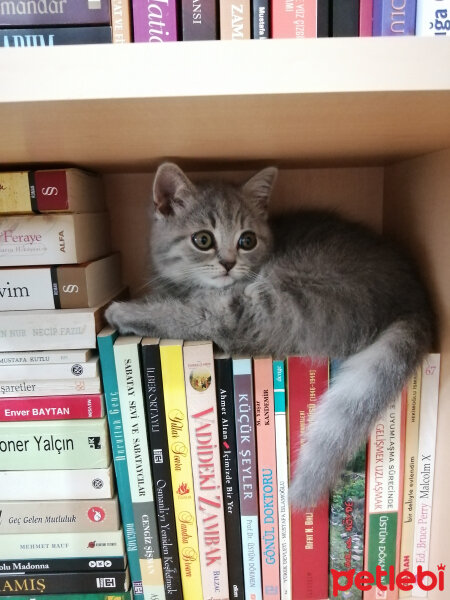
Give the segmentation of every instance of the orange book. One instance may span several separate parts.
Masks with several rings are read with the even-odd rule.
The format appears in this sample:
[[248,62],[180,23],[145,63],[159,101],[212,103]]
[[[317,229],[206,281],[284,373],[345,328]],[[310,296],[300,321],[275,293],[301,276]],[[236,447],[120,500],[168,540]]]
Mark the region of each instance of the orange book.
[[313,38],[317,37],[317,0],[273,0],[272,5],[272,38]]
[[237,40],[250,39],[251,35],[251,21],[250,0],[220,0],[220,40]]

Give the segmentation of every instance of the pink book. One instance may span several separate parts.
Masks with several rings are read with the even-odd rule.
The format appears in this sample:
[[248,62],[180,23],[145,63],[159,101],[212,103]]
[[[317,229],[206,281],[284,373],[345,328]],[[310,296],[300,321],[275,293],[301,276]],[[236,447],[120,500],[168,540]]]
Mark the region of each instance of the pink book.
[[226,600],[229,596],[226,544],[221,468],[219,443],[217,405],[212,342],[185,342],[183,348],[183,357],[189,430],[194,487],[199,545],[203,596],[209,600]]
[[272,38],[313,38],[317,37],[317,0],[293,0],[289,2],[285,0],[273,0],[272,5]]
[[133,30],[134,42],[163,42],[178,41],[177,7],[176,0],[132,0],[133,26]]
[[0,421],[23,421],[46,420],[81,419],[100,418],[104,416],[103,394],[87,395],[47,396],[11,397],[0,399]]
[[259,496],[261,554],[263,593],[264,600],[280,600],[280,571],[279,554],[277,476],[273,379],[273,371],[272,358],[254,358],[254,380],[255,412],[257,443],[257,452]]
[[360,37],[371,37],[372,35],[373,4],[373,0],[360,0],[360,10],[359,33]]

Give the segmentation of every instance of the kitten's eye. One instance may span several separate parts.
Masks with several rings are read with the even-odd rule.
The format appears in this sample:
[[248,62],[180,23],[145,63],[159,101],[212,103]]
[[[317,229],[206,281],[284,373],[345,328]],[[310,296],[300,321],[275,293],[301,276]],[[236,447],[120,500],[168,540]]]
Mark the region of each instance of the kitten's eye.
[[194,234],[191,238],[193,243],[198,249],[206,251],[212,248],[214,244],[214,238],[213,234],[207,231],[201,231]]
[[238,246],[240,249],[248,251],[254,249],[257,243],[257,238],[255,233],[251,231],[245,231],[240,237],[238,241]]

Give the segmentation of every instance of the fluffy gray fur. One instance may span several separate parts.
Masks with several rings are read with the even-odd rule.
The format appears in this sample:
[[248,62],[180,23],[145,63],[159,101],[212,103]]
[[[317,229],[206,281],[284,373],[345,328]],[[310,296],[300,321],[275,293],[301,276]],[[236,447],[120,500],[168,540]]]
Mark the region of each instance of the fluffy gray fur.
[[[176,165],[166,162],[157,171],[154,182],[153,196],[156,209],[151,242],[153,266],[156,274],[152,293],[143,300],[113,304],[106,313],[108,321],[123,333],[195,340],[211,339],[223,350],[232,354],[271,354],[276,357],[304,355],[342,359],[342,365],[330,387],[321,399],[313,421],[310,425],[290,490],[291,503],[300,508],[312,507],[331,489],[343,467],[367,438],[376,419],[399,393],[431,345],[433,319],[428,298],[412,265],[381,238],[362,226],[325,212],[304,211],[268,218],[267,206],[278,171],[272,167],[263,170],[241,186],[215,181],[194,185]],[[209,250],[199,250],[191,237],[199,231],[211,232],[215,242]],[[248,231],[256,233],[257,244],[251,251],[238,247],[239,236]]]

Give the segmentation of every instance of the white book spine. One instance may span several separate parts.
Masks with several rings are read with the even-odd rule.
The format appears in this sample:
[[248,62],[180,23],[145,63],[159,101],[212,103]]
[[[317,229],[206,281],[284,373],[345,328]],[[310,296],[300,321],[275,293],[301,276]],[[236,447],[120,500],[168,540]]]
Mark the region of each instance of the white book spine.
[[25,365],[0,366],[0,381],[40,380],[67,379],[72,380],[76,380],[94,378],[99,376],[98,357],[93,357],[87,362],[83,363],[49,364],[43,368],[39,364]]
[[42,366],[49,364],[71,364],[87,362],[92,355],[92,350],[76,350],[68,351],[62,350],[56,351],[42,351],[20,352],[0,352],[0,367],[11,365],[33,365],[37,364]]
[[[436,440],[438,405],[439,392],[440,354],[429,354],[423,363],[420,417],[419,430],[419,440],[415,524],[413,559],[413,573],[416,574],[419,566],[428,571],[429,561],[433,491],[436,448]],[[414,585],[412,595],[416,597],[427,597],[428,592],[417,585]],[[425,577],[425,584],[429,583]]]
[[100,469],[21,471],[0,471],[0,501],[19,500],[23,501],[34,500],[64,500],[112,498],[114,491],[114,484],[113,473],[110,465],[107,469]]
[[54,309],[55,305],[53,290],[53,286],[50,268],[23,269],[0,269],[0,309],[5,310]]
[[70,395],[79,394],[94,394],[103,392],[99,376],[87,379],[76,379],[32,380],[10,381],[5,382],[1,381],[1,366],[0,369],[0,398],[17,397]]
[[416,36],[434,36],[438,37],[450,35],[450,0],[417,0],[416,17]]
[[275,415],[276,451],[277,461],[278,493],[278,507],[279,529],[280,551],[280,566],[281,600],[291,600],[291,571],[290,548],[290,523],[288,493],[289,486],[288,479],[287,435],[286,434],[286,413],[278,412]]

